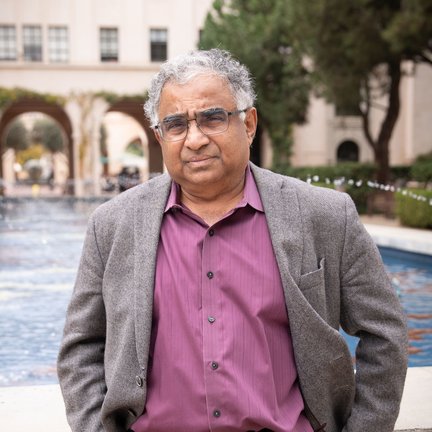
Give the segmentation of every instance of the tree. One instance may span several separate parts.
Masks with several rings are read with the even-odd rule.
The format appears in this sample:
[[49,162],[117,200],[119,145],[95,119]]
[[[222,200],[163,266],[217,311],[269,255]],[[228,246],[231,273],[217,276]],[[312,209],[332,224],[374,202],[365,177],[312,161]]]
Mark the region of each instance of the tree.
[[[386,183],[389,178],[389,143],[400,112],[400,83],[403,76],[403,61],[410,60],[415,63],[422,62],[432,63],[432,2],[428,0],[319,0],[312,2],[293,0],[292,25],[300,48],[312,59],[317,87],[327,99],[334,103],[342,111],[355,112],[362,117],[363,130],[367,141],[373,150],[377,169],[376,177],[379,182]],[[373,129],[371,122],[371,111],[379,109],[382,113],[382,120],[377,131]]]
[[216,0],[206,19],[200,42],[200,48],[207,49],[215,47],[228,50],[241,62],[248,66],[255,80],[260,125],[267,130],[272,141],[274,150],[274,166],[289,164],[291,142],[291,129],[293,124],[304,122],[310,88],[307,72],[302,64],[302,56],[293,49],[293,38],[289,27],[290,1],[284,0]]
[[61,151],[64,149],[64,142],[62,132],[60,128],[56,122],[50,119],[43,119],[35,122],[32,132],[32,141],[43,144],[46,149],[53,153]]
[[18,151],[27,149],[29,145],[29,135],[27,130],[22,121],[16,119],[11,125],[7,134],[6,139],[6,147]]

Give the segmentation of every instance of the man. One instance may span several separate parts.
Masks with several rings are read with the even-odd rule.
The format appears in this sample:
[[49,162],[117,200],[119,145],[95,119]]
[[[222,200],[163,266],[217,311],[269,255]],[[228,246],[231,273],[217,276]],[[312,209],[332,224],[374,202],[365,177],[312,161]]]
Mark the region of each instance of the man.
[[[216,431],[335,432],[392,432],[398,412],[406,369],[406,331],[402,311],[382,265],[379,253],[359,221],[354,205],[346,194],[316,187],[259,168],[249,163],[249,150],[256,130],[257,116],[249,71],[223,50],[196,51],[165,64],[153,80],[145,108],[160,144],[168,173],[127,191],[99,208],[90,219],[78,275],[69,309],[57,368],[70,424],[74,432]],[[360,338],[354,374],[349,351],[338,327]]]

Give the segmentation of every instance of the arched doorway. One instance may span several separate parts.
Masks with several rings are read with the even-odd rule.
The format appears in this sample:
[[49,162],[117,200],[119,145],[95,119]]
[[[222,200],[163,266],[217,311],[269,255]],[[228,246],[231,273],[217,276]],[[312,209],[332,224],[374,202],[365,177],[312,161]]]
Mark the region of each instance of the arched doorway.
[[359,162],[359,147],[354,141],[350,140],[346,140],[339,145],[337,149],[337,163],[344,162]]
[[[68,179],[66,192],[72,192],[72,181],[74,173],[72,135],[72,126],[68,116],[61,106],[55,103],[50,103],[38,98],[22,98],[10,104],[4,111],[0,120],[0,155],[4,155],[5,145],[5,134],[10,123],[19,116],[26,113],[37,112],[44,114],[54,119],[63,130],[68,157]],[[1,157],[0,164],[0,177],[3,178],[3,160]]]
[[[114,111],[105,112],[102,122],[101,129],[100,149],[102,165],[102,191],[112,192],[117,191],[121,191],[145,181],[149,178],[149,148],[147,135],[141,125],[132,117],[122,112]],[[127,184],[128,187],[122,187]]]
[[144,114],[142,102],[126,100],[121,100],[111,105],[107,112],[120,112],[128,115],[138,122],[146,133],[148,146],[149,168],[149,175],[151,176],[157,173],[163,173],[163,162],[161,149],[159,144],[156,139],[148,121]]

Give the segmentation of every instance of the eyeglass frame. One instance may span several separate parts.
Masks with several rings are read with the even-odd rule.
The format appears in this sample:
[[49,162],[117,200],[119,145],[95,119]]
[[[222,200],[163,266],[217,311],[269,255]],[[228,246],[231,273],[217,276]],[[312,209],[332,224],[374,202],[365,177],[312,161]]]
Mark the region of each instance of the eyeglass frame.
[[163,119],[152,127],[158,133],[162,140],[170,142],[176,142],[184,140],[187,136],[189,131],[190,126],[189,125],[191,121],[196,121],[197,128],[199,129],[201,133],[207,136],[215,135],[223,133],[227,131],[229,127],[230,123],[229,119],[234,115],[245,113],[252,107],[248,107],[244,109],[239,109],[231,111],[227,111],[226,109],[219,107],[214,108],[209,108],[205,110],[201,111],[197,113],[198,115],[210,110],[215,109],[219,109],[224,111],[227,115],[227,127],[223,131],[219,131],[212,133],[206,133],[202,131],[199,124],[197,120],[197,114],[194,118],[188,119],[186,114],[178,117],[182,117],[186,119],[187,123],[186,133],[184,137],[178,139],[172,140],[167,140],[163,135],[162,131],[161,124],[168,116]]

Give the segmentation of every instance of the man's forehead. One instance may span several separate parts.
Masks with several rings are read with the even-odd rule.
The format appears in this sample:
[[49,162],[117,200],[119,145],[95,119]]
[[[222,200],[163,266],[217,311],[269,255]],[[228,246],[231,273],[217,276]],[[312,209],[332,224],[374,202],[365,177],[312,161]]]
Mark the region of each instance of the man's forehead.
[[232,92],[228,82],[225,78],[219,75],[206,73],[207,74],[200,74],[192,77],[185,82],[181,81],[176,81],[172,79],[166,82],[162,88],[161,95],[161,100],[168,95],[177,94],[180,96],[188,93],[195,94],[196,91],[209,92],[223,92],[232,95]]
[[162,89],[159,106],[159,114],[164,116],[176,113],[183,113],[191,111],[202,111],[209,108],[219,107],[227,109],[232,109],[235,104],[235,99],[230,87],[227,82],[223,77],[206,74],[204,75],[198,75],[186,83],[179,83],[171,80],[166,83]]
[[201,72],[193,73],[183,76],[176,77],[172,77],[166,81],[163,87],[164,88],[168,86],[187,86],[193,83],[219,82],[223,84],[228,84],[227,78],[213,71],[203,71]]

